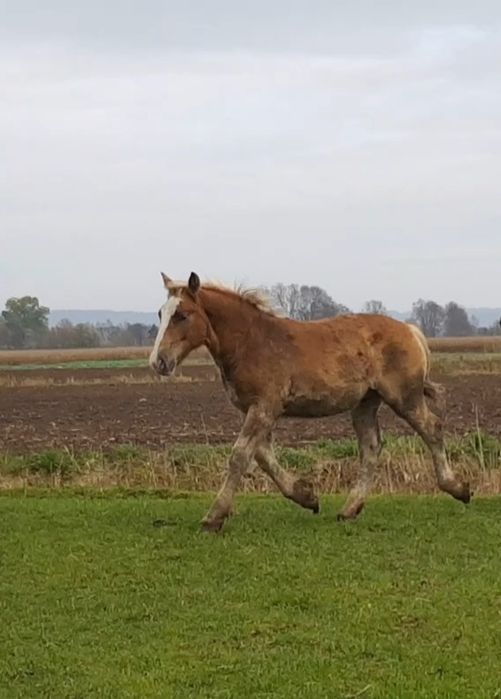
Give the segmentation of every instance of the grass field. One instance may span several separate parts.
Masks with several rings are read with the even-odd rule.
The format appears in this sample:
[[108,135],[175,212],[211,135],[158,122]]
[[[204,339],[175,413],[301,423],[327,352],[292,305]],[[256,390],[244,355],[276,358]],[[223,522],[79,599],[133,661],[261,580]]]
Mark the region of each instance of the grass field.
[[[235,515],[220,538],[201,535],[198,524],[222,478],[230,446],[175,445],[155,451],[127,443],[90,452],[35,447],[31,453],[0,453],[0,699],[177,698],[293,698],[373,699],[455,697],[501,699],[501,497],[479,498],[479,494],[501,494],[501,440],[484,433],[478,421],[448,440],[448,451],[455,470],[470,481],[477,495],[468,509],[446,497],[374,496],[357,524],[338,524],[334,518],[343,500],[336,494],[349,488],[358,469],[358,450],[353,438],[312,442],[305,446],[278,449],[281,463],[312,478],[322,495],[322,512],[317,518],[270,492],[270,482],[257,471],[244,479]],[[35,381],[54,381],[50,369],[71,369],[69,381],[100,381],[84,369],[123,369],[119,376],[98,372],[105,382],[154,380],[131,370],[147,365],[148,348],[0,353],[0,389],[30,380],[9,369],[30,369]],[[387,435],[374,491],[399,493],[436,492],[436,483],[428,454],[419,439]],[[432,341],[434,371],[452,374],[501,372],[501,337]],[[206,356],[196,353],[189,362],[206,364]],[[482,377],[490,394],[493,379]]]
[[432,370],[444,374],[461,374],[478,373],[485,374],[501,372],[501,351],[497,352],[450,352],[434,351],[432,354]]
[[[198,492],[217,490],[221,483],[231,449],[230,445],[211,446],[202,444],[172,446],[159,452],[132,445],[122,445],[103,451],[73,452],[67,449],[36,452],[15,455],[0,451],[0,489],[43,487],[65,488],[69,487],[163,489],[173,492],[185,491]],[[319,440],[304,447],[277,447],[277,455],[282,465],[289,470],[313,479],[320,493],[335,493],[349,489],[358,471],[358,447],[355,439],[345,438],[333,441]],[[375,483],[375,492],[433,493],[438,489],[429,453],[423,442],[416,436],[395,436],[389,433],[385,438]],[[447,439],[447,448],[450,461],[457,472],[472,484],[475,491],[487,494],[501,493],[501,439],[479,432]],[[258,469],[244,479],[241,489],[252,492],[267,492],[275,490],[269,479]]]
[[236,514],[222,537],[199,534],[199,521],[210,501],[207,496],[172,499],[140,495],[134,497],[60,496],[38,492],[29,497],[18,494],[0,496],[2,574],[0,580],[0,696],[10,699],[70,699],[98,697],[104,699],[281,697],[286,698],[452,698],[493,699],[501,695],[501,556],[501,499],[478,499],[467,508],[446,498],[375,497],[358,523],[340,524],[334,520],[339,501],[330,498],[317,518],[276,496],[240,496]]
[[38,371],[46,369],[52,370],[59,369],[71,369],[75,370],[90,369],[123,369],[141,367],[148,367],[148,360],[143,358],[135,359],[104,359],[65,361],[58,363],[46,363],[39,364],[35,363],[17,364],[10,365],[6,364],[0,364],[0,371],[25,371],[29,370]]
[[[122,380],[126,382],[142,383],[153,380],[154,376],[153,372],[149,375],[133,375],[127,374],[127,369],[148,368],[148,359],[135,358],[137,359],[95,359],[68,361],[57,363],[40,364],[34,363],[2,364],[0,359],[0,385],[35,384],[39,385],[54,382],[54,376],[49,374],[45,376],[41,373],[44,369],[53,372],[59,370],[71,370],[75,372],[73,378],[66,378],[67,382],[77,383],[91,381],[98,384],[100,380],[96,375],[89,380],[84,373],[80,374],[81,370],[122,370]],[[432,357],[433,372],[452,375],[479,374],[488,374],[501,372],[501,352],[492,353],[488,352],[435,352]],[[212,364],[211,360],[201,356],[189,356],[182,365],[185,367],[207,365]],[[36,374],[36,378],[29,377],[24,372]],[[108,380],[103,371],[103,382]]]
[[[137,360],[138,364],[123,364],[123,366],[133,366],[146,364],[151,348],[147,347],[104,347],[106,348],[35,350],[0,350],[0,367],[10,367],[21,366],[25,368],[33,366],[39,368],[63,365],[68,368],[105,367],[121,366],[116,362],[126,362]],[[485,354],[496,355],[501,355],[501,336],[485,337],[450,338],[431,338],[427,341],[431,350],[436,353],[463,354],[473,353],[479,355]],[[207,351],[202,348],[192,353],[191,358],[196,359],[209,359]]]
[[146,360],[151,349],[144,347],[111,347],[105,348],[60,349],[6,350],[0,350],[0,365],[51,365],[71,362],[108,361],[139,359]]
[[[10,367],[21,366],[25,367],[34,366],[38,368],[62,364],[66,366],[73,365],[81,367],[87,365],[108,367],[117,362],[137,360],[141,364],[146,364],[152,347],[105,347],[103,348],[61,349],[6,350],[0,350],[0,367]],[[207,353],[203,348],[192,353],[191,357],[195,359],[207,358]]]
[[495,336],[479,336],[446,338],[448,337],[429,338],[428,343],[430,348],[433,352],[464,353],[472,352],[477,353],[497,353],[501,352],[501,335]]
[[[100,351],[64,351],[17,352],[0,352],[0,384],[18,383],[17,373],[29,371],[38,372],[36,382],[43,383],[42,370],[52,371],[60,369],[75,371],[75,380],[86,381],[84,374],[78,380],[78,371],[83,370],[123,370],[125,376],[127,369],[148,368],[146,348],[123,348],[116,356],[111,352],[100,355]],[[481,351],[465,350],[445,351],[441,349],[433,350],[432,359],[432,367],[435,372],[447,374],[496,373],[501,371],[501,342],[499,351]],[[212,364],[212,360],[205,353],[199,352],[190,355],[183,364],[185,367]],[[128,380],[138,382],[149,380],[146,376],[130,376]],[[24,375],[18,382],[30,384],[30,379]],[[126,356],[126,349],[133,349],[130,357]],[[54,378],[47,375],[47,382],[51,382]],[[98,377],[93,377],[94,383],[99,381]],[[142,350],[137,353],[135,349]]]

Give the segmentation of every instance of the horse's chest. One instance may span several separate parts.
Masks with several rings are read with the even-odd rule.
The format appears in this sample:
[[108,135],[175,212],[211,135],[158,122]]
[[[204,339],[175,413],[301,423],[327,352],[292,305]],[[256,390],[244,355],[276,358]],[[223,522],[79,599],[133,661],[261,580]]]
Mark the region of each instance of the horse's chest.
[[227,378],[223,372],[221,372],[222,381],[226,393],[231,403],[238,409],[245,412],[247,407],[242,400],[237,391],[232,381]]
[[229,383],[225,382],[225,389],[229,399],[232,404],[239,409],[243,408],[241,401],[233,385]]

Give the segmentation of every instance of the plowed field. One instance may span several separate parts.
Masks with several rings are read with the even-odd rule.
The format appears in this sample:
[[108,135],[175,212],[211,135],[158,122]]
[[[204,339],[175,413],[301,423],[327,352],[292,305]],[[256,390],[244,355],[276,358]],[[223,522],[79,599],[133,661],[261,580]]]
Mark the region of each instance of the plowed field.
[[[123,443],[142,445],[157,450],[174,443],[226,443],[234,440],[241,424],[241,415],[230,404],[219,381],[209,376],[196,376],[194,381],[137,383],[123,383],[123,373],[98,369],[100,383],[80,383],[85,373],[87,380],[92,381],[93,373],[75,372],[75,384],[0,386],[0,449],[18,453],[51,448],[100,449]],[[449,434],[470,432],[478,428],[501,436],[501,375],[436,376],[446,385],[448,397],[447,430]],[[300,444],[319,439],[353,435],[348,415],[324,419],[290,419],[280,421],[276,431],[277,441],[284,444]],[[407,434],[408,428],[384,407],[381,414],[383,428]]]

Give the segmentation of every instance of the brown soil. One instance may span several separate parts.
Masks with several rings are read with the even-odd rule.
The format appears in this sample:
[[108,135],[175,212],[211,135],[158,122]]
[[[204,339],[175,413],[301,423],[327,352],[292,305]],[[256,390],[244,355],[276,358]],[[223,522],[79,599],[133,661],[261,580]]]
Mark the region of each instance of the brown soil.
[[[118,383],[114,372],[109,371],[109,382],[92,385],[65,385],[0,387],[0,450],[14,452],[39,451],[53,447],[79,449],[103,449],[122,443],[142,445],[157,450],[174,443],[226,443],[234,440],[241,424],[241,415],[230,404],[219,381],[132,383]],[[501,435],[501,375],[470,375],[441,378],[448,390],[448,433],[464,433],[479,428],[492,434]],[[277,441],[283,444],[299,444],[323,438],[353,436],[348,415],[341,415],[333,418],[281,420],[276,430]],[[384,429],[408,433],[408,428],[384,407],[381,418]]]
[[[78,383],[76,384],[97,383],[115,384],[120,383],[160,383],[164,381],[158,378],[150,368],[146,367],[112,368],[85,368],[81,369],[67,368],[43,369],[22,369],[10,370],[4,369],[0,371],[0,391],[3,385],[15,386],[24,384],[33,385]],[[199,364],[187,364],[177,368],[176,377],[198,381],[216,381],[219,377],[219,372],[213,364],[203,363]]]

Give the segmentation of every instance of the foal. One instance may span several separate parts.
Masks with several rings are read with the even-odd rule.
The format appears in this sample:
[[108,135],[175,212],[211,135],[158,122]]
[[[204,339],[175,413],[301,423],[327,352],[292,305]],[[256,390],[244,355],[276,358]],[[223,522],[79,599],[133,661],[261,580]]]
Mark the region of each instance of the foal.
[[207,531],[219,531],[230,512],[239,482],[253,460],[270,476],[284,496],[317,513],[320,504],[310,482],[292,475],[279,465],[272,448],[272,431],[279,416],[320,417],[350,411],[360,450],[361,463],[359,477],[338,517],[342,519],[354,519],[362,509],[371,486],[381,444],[377,415],[381,402],[385,402],[420,435],[431,451],[439,488],[466,504],[470,499],[469,485],[459,480],[449,466],[444,445],[441,410],[436,413],[429,409],[425,396],[441,401],[441,387],[429,380],[429,352],[426,340],[417,327],[381,315],[351,314],[318,321],[302,322],[276,316],[255,293],[234,291],[214,285],[201,285],[199,277],[193,272],[187,283],[174,282],[162,274],[169,298],[160,310],[160,326],[150,358],[150,366],[160,375],[170,375],[190,352],[201,345],[207,347],[220,371],[225,388],[232,402],[245,416],[242,429],[231,453],[226,479],[202,524]]

